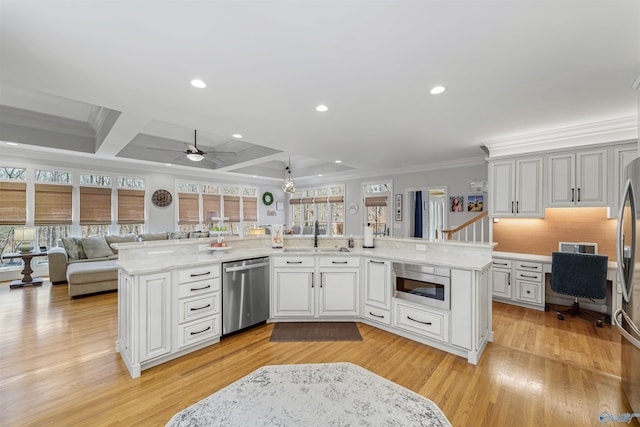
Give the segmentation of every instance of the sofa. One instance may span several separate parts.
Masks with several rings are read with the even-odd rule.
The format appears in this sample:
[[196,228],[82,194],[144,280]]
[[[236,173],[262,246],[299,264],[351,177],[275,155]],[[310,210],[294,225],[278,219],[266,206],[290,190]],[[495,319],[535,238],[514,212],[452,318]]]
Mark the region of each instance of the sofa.
[[112,244],[129,242],[208,237],[208,232],[169,232],[148,233],[137,235],[117,235],[84,237],[82,238],[70,237],[62,239],[62,246],[52,248],[48,251],[49,273],[50,281],[54,284],[68,283],[68,295],[74,298],[86,295],[117,290],[118,286],[118,278],[117,263],[118,253],[116,249],[111,247]]

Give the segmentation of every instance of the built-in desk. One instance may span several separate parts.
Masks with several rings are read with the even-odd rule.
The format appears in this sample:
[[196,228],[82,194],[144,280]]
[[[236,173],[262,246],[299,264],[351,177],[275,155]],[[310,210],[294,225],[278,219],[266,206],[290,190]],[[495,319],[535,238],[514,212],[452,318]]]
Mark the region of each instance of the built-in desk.
[[[493,251],[492,279],[493,299],[499,301],[544,311],[546,304],[569,306],[573,305],[573,297],[556,293],[550,289],[551,256],[547,256]],[[612,315],[622,305],[622,292],[619,285],[617,266],[617,262],[609,262],[608,273],[608,284],[607,297],[601,300],[579,299],[580,305],[587,309]],[[536,299],[524,297],[527,290],[539,290],[540,296]],[[534,268],[541,267],[541,273],[539,278]],[[530,267],[531,273],[524,272],[524,267]]]

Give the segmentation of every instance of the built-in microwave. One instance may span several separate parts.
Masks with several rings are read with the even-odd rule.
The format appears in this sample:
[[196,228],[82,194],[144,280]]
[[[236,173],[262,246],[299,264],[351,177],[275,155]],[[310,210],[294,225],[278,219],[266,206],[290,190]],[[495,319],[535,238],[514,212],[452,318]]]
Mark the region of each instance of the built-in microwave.
[[450,310],[450,269],[443,267],[436,267],[428,265],[413,264],[394,262],[392,264],[392,277],[395,289],[394,296],[397,298],[407,300],[445,310]]

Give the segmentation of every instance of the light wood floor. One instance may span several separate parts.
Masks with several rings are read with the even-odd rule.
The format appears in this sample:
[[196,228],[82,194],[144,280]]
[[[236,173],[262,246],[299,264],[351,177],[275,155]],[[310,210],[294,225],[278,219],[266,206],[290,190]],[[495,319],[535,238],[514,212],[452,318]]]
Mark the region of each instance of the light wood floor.
[[622,393],[620,378],[620,336],[609,324],[600,329],[581,319],[568,318],[562,323],[550,312],[545,313],[494,303],[494,322],[495,342],[489,345],[478,366],[470,365],[463,359],[360,323],[363,342],[287,343],[269,343],[272,325],[265,325],[226,339],[218,344],[144,372],[140,378],[132,380],[114,347],[117,333],[116,293],[71,300],[64,285],[8,290],[8,283],[0,284],[0,426],[163,425],[176,413],[263,365],[301,363],[352,362],[427,397],[440,406],[454,426],[575,426],[600,425],[599,414],[604,411],[614,414],[631,412]]

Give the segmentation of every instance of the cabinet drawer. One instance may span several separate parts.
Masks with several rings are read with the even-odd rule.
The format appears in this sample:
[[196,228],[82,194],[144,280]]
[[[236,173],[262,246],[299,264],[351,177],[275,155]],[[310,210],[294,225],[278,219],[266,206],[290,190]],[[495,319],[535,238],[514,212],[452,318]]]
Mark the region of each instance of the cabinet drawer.
[[541,304],[542,302],[542,283],[537,283],[522,281],[517,281],[517,299],[527,302]]
[[178,326],[178,332],[177,343],[178,349],[189,345],[194,344],[213,338],[220,335],[220,316],[216,315],[201,320]]
[[391,325],[391,314],[389,310],[385,310],[380,308],[368,305],[364,305],[364,318],[377,322],[383,323],[387,325]]
[[219,298],[220,292],[214,293],[202,296],[181,300],[178,305],[178,322],[181,323],[210,315],[219,313]]
[[186,283],[180,284],[178,288],[178,298],[181,299],[187,297],[195,296],[212,292],[219,291],[221,279],[218,277],[212,279],[197,281],[198,282]]
[[395,326],[430,338],[434,338],[443,341],[448,342],[448,314],[443,312],[437,312],[420,308],[409,306],[402,303],[396,302],[395,311]]
[[360,257],[345,257],[347,256],[339,257],[323,256],[319,258],[319,265],[322,267],[360,267]]
[[178,270],[178,283],[184,283],[198,281],[205,279],[220,277],[220,264],[215,264],[213,265],[199,267],[187,268]]
[[516,273],[516,278],[518,279],[535,282],[541,282],[542,280],[542,273],[540,272],[535,272],[521,271],[519,269]]
[[512,265],[512,260],[500,259],[494,259],[492,265],[492,266],[495,270],[497,268],[502,269],[511,269]]
[[542,272],[542,264],[540,263],[536,263],[520,261],[516,261],[516,269],[519,270],[533,272]]
[[314,257],[310,256],[301,256],[299,257],[273,257],[273,265],[276,267],[315,267],[315,261]]

